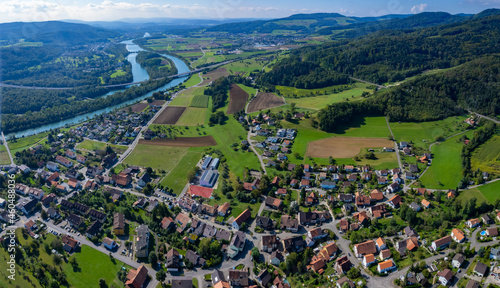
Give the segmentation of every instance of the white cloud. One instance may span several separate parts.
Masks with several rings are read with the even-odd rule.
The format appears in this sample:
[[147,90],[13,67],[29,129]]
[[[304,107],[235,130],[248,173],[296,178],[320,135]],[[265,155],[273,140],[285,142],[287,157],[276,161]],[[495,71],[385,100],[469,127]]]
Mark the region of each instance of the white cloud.
[[89,21],[102,20],[115,20],[125,18],[171,17],[172,18],[226,18],[271,17],[277,13],[287,14],[286,11],[281,11],[273,7],[254,7],[244,6],[242,1],[236,0],[217,0],[211,1],[204,6],[198,5],[181,5],[146,3],[132,3],[107,0],[85,4],[69,4],[79,2],[70,2],[67,4],[60,4],[55,0],[6,0],[0,6],[1,22],[26,21],[24,22],[69,19],[76,19]]
[[343,8],[340,8],[339,11],[339,13],[343,14],[348,13],[348,10]]
[[411,13],[416,14],[422,12],[426,9],[428,5],[426,3],[422,3],[417,5],[416,5],[411,8]]

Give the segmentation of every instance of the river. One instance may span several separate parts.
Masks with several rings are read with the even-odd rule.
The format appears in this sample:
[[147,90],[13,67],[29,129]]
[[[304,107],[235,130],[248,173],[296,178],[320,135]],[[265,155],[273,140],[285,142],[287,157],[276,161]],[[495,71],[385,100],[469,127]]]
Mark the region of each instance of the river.
[[[153,93],[174,87],[184,82],[190,76],[186,76],[173,79],[168,83],[161,87],[134,99],[112,106],[92,112],[76,116],[72,118],[61,121],[22,131],[15,132],[5,135],[6,139],[10,139],[10,137],[14,135],[18,138],[36,134],[54,129],[76,124],[83,122],[97,115],[110,112],[114,110],[134,103],[140,100],[150,97]],[[134,40],[129,40],[121,42],[126,44],[126,49],[131,53],[127,56],[127,60],[131,63],[133,78],[133,82],[148,80],[149,76],[146,70],[137,63],[136,58],[138,52],[144,50],[132,42]],[[178,74],[184,73],[190,71],[189,67],[181,60],[175,57],[164,54],[160,54],[172,60],[178,71]],[[119,92],[127,90],[125,89],[118,89],[110,92],[103,96],[104,97]]]

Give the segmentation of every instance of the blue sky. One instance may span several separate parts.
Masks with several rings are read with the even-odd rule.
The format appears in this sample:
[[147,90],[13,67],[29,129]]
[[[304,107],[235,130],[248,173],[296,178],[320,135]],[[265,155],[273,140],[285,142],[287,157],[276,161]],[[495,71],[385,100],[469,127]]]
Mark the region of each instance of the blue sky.
[[144,1],[132,0],[82,0],[78,1],[70,0],[0,0],[0,22],[27,21],[39,21],[69,19],[75,19],[91,21],[100,20],[106,21],[127,18],[146,18],[157,17],[190,18],[269,18],[285,17],[297,13],[334,12],[352,16],[378,16],[388,14],[409,14],[427,11],[445,11],[453,14],[460,13],[476,13],[488,8],[500,8],[500,0],[441,0],[437,1],[421,0],[280,0],[182,0],[148,0]]

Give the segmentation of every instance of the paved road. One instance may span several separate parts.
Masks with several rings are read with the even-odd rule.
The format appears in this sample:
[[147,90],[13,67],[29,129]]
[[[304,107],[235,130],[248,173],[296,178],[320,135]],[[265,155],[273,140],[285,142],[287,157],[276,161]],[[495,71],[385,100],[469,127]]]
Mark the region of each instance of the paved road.
[[[265,174],[267,175],[267,172],[265,163],[263,161],[262,156],[258,152],[254,146],[251,140],[252,133],[250,127],[247,134],[247,141],[249,146],[258,158],[261,165],[261,167]],[[247,113],[248,107],[250,103],[251,102],[248,102],[245,107],[245,114]],[[258,89],[256,89],[255,96],[257,95],[258,91]],[[246,120],[248,121],[248,116],[247,114]]]
[[468,112],[472,114],[474,114],[478,116],[489,120],[498,124],[500,124],[500,120],[489,117],[475,112],[469,110]]
[[403,172],[403,166],[401,161],[401,157],[399,151],[398,145],[391,128],[389,123],[389,119],[387,116],[385,117],[387,125],[394,143],[394,147],[398,162],[399,167]]

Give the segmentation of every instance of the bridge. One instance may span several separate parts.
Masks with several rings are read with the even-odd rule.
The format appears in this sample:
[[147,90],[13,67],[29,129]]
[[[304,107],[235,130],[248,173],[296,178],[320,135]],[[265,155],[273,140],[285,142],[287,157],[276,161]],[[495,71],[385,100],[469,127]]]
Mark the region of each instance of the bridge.
[[[96,87],[111,88],[120,87],[139,84],[152,80],[153,81],[167,79],[173,79],[191,75],[192,74],[198,73],[206,69],[211,69],[220,66],[228,64],[232,62],[241,60],[243,59],[232,59],[234,60],[225,61],[201,68],[199,68],[186,72],[168,76],[164,77],[147,80],[142,81],[125,83],[109,85],[98,86]],[[71,87],[44,87],[17,85],[2,83],[0,81],[0,87],[13,88],[27,89],[38,90],[62,90],[75,89],[83,86]]]

